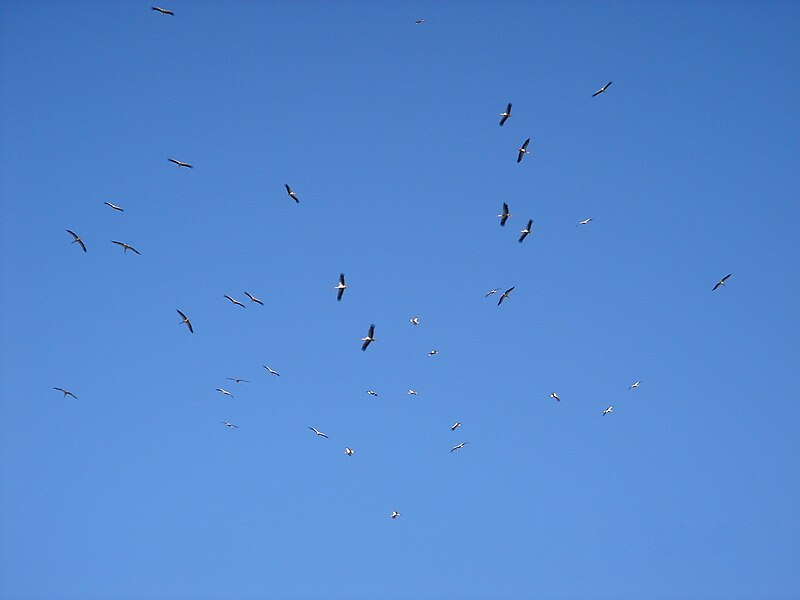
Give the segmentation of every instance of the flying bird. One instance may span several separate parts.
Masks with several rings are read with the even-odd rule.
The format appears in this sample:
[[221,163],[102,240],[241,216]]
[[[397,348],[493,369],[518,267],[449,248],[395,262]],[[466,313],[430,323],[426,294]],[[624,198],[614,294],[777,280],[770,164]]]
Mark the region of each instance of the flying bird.
[[407,393],[409,395],[419,395],[417,394],[419,393],[412,389],[409,389]]
[[629,390],[637,388],[640,386],[640,381],[637,381],[631,385],[628,389]]
[[237,384],[245,383],[249,383],[249,381],[247,380],[236,378],[228,377],[225,379],[233,381]]
[[297,203],[299,203],[299,198],[298,196],[292,189],[288,184],[285,184],[286,191],[290,198],[291,198]]
[[528,145],[530,141],[530,138],[527,138],[520,148],[518,148],[518,154],[517,163],[520,163],[525,154],[531,153],[527,150]]
[[486,292],[485,297],[488,297],[497,293],[498,291],[498,289],[491,289],[487,294]]
[[527,225],[524,229],[520,231],[521,235],[519,239],[519,243],[522,243],[525,238],[531,233],[531,231],[533,220],[529,220]]
[[560,402],[560,398],[557,394],[557,393],[554,392],[550,394],[550,397]]
[[419,325],[419,318],[416,316],[413,317],[409,319],[409,321],[412,325]]
[[509,212],[508,204],[504,202],[503,205],[503,209],[502,213],[497,215],[498,218],[500,218],[500,226],[504,226],[508,218],[513,215]]
[[348,447],[347,446],[343,452],[349,456],[353,456],[354,454],[354,450]]
[[400,516],[400,513],[396,511],[393,510],[391,514],[390,518],[395,519],[399,516]]
[[728,274],[716,283],[712,290],[713,292],[721,286],[726,286],[725,281],[733,274]]
[[606,92],[607,88],[612,84],[612,81],[610,81],[607,83],[601,88],[594,93],[593,92],[592,97],[595,97],[602,93]]
[[613,412],[614,411],[614,407],[612,406],[610,406],[604,410],[602,414],[604,416]]
[[463,448],[468,442],[463,442],[453,447],[453,448],[449,451],[454,452]]
[[183,162],[170,158],[169,157],[168,161],[174,163],[172,164],[176,164],[179,168],[183,167],[190,168],[194,168],[191,164]]
[[262,301],[249,293],[245,291],[244,293],[251,301],[260,305],[264,305],[263,301]]
[[500,126],[503,126],[504,124],[511,115],[511,112],[512,104],[509,102],[504,112],[499,115],[501,119],[499,123]]
[[362,351],[366,351],[367,347],[369,346],[371,342],[376,341],[374,337],[374,329],[376,325],[372,324],[369,329],[368,335],[360,340],[364,342],[362,346]]
[[168,10],[155,6],[154,5],[151,9],[160,13],[163,15],[167,15],[174,16],[174,14],[172,11]]
[[85,244],[79,236],[70,230],[65,230],[74,238],[72,243],[78,243],[81,248],[82,248],[84,252],[87,252]]
[[576,226],[577,227],[583,225],[585,225],[592,221],[592,218],[590,217],[586,219],[579,222]]
[[114,210],[118,212],[124,212],[124,209],[112,203],[106,201],[104,204],[110,207]]
[[138,255],[141,253],[134,248],[126,243],[117,241],[113,241],[111,242],[123,248],[123,253],[127,253],[127,250],[130,250]]
[[341,301],[344,291],[348,287],[345,283],[345,277],[344,273],[340,273],[339,280],[338,284],[334,288],[338,290],[337,301]]
[[217,391],[224,395],[234,398],[234,396],[228,391],[222,388],[216,388],[216,392]]
[[425,19],[419,19],[415,21],[415,24],[418,25],[423,24],[425,21]]
[[228,295],[224,295],[225,298],[235,305],[239,306],[243,308],[247,307],[242,303],[240,301],[236,300]]
[[225,425],[226,427],[230,429],[235,428],[239,428],[238,426],[230,422],[224,421],[226,422],[219,422]]
[[451,431],[454,431],[462,425],[462,423],[460,422],[456,422],[450,427]]
[[266,365],[262,365],[269,373],[276,376],[280,376],[280,373],[272,369],[268,366]]
[[63,388],[59,387],[55,387],[52,389],[59,391],[63,393],[63,397],[70,396],[77,400],[78,398],[71,392]]
[[192,332],[193,334],[193,329],[192,325],[190,321],[186,315],[179,310],[176,309],[179,315],[180,315],[182,319],[181,324],[186,324],[191,334]]
[[498,305],[502,304],[503,300],[509,297],[509,295],[515,288],[515,286],[514,286],[504,291],[499,300]]
[[329,437],[324,433],[320,431],[319,431],[313,427],[309,427],[309,429],[313,431],[318,437],[322,437],[327,438]]
[[378,397],[378,393],[373,390],[368,390],[365,392],[372,396],[377,397]]
[[440,354],[439,353],[439,351],[435,349],[433,349],[426,354],[430,357]]

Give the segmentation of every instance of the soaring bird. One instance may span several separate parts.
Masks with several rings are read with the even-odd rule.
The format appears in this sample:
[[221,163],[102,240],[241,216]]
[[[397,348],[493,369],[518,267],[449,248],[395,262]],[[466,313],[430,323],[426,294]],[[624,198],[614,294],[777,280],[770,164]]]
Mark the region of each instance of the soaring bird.
[[419,19],[415,21],[415,24],[418,25],[423,24],[425,21],[425,19]]
[[463,442],[453,447],[453,448],[449,451],[454,452],[461,449],[467,444],[470,442]]
[[375,325],[371,324],[369,331],[367,336],[360,340],[364,342],[362,346],[362,351],[366,351],[367,347],[369,346],[371,342],[376,341],[374,337],[374,331]]
[[70,230],[65,230],[74,238],[72,243],[78,243],[79,245],[83,250],[85,252],[87,251],[84,243],[80,237],[76,234]]
[[124,212],[124,209],[110,202],[105,201],[104,204],[110,207],[114,210],[118,212]]
[[493,289],[491,290],[485,294],[485,297],[488,297],[493,295],[497,293],[498,291],[498,289]]
[[344,291],[348,287],[345,283],[345,277],[344,273],[340,273],[339,280],[338,284],[334,288],[338,290],[337,301],[341,301]]
[[63,397],[70,396],[77,400],[78,398],[71,392],[63,388],[59,387],[55,387],[52,389],[59,391],[63,393]]
[[163,15],[167,15],[174,16],[174,14],[172,11],[168,10],[155,6],[154,5],[151,9],[160,13]]
[[180,315],[182,319],[181,324],[186,324],[191,334],[192,332],[193,334],[193,329],[192,325],[190,321],[186,315],[179,310],[176,309],[179,315]]
[[373,390],[368,390],[365,392],[372,396],[377,397],[378,397],[378,393]]
[[128,249],[129,250],[130,250],[138,255],[141,253],[134,248],[126,243],[117,241],[113,241],[111,242],[123,248],[123,252],[126,253]]
[[733,274],[729,274],[724,277],[716,283],[712,290],[713,292],[721,286],[726,286],[725,281]]
[[219,422],[225,425],[226,427],[230,429],[235,428],[239,428],[238,426],[230,422],[224,421],[226,422]]
[[503,300],[509,297],[509,295],[515,288],[515,286],[514,286],[504,291],[499,300],[498,305],[502,304]]
[[249,381],[247,380],[236,378],[228,377],[225,379],[233,381],[237,384],[245,383],[249,383]]
[[400,516],[400,513],[394,510],[393,510],[390,516],[390,518],[395,519],[399,516]]
[[579,222],[576,226],[577,227],[583,225],[585,225],[592,221],[592,218],[590,217],[586,219]]
[[497,215],[498,218],[500,218],[500,226],[504,226],[508,218],[513,215],[509,212],[508,204],[504,202],[503,205],[503,209],[502,213]]
[[557,394],[557,393],[554,392],[550,394],[550,397],[560,402],[560,398]]
[[416,316],[413,317],[409,319],[409,321],[412,325],[419,325],[419,318]]
[[251,301],[260,305],[261,305],[265,304],[261,300],[249,293],[245,291],[244,293]]
[[629,390],[637,388],[640,386],[640,381],[637,381],[633,383],[628,389]]
[[607,88],[612,84],[612,81],[610,81],[607,83],[601,88],[594,93],[593,92],[592,97],[595,97],[602,93],[606,92]]
[[347,446],[343,452],[349,456],[353,456],[354,454],[354,450],[348,447]]
[[517,163],[520,163],[525,154],[531,153],[527,150],[528,145],[530,141],[530,138],[527,138],[520,148],[518,148],[518,154]]
[[190,168],[194,168],[191,164],[183,162],[170,158],[169,157],[168,161],[174,163],[172,164],[176,164],[179,168],[183,167]]
[[511,112],[512,104],[509,102],[504,112],[499,115],[501,119],[499,123],[500,126],[503,126],[504,124],[511,115]]
[[224,295],[225,298],[229,300],[232,304],[239,306],[243,308],[247,307],[242,303],[240,301],[236,300],[228,295]]
[[419,393],[412,389],[409,389],[407,392],[408,395],[419,395],[417,394]]
[[462,423],[460,422],[456,422],[450,427],[451,431],[455,431],[456,429],[462,425]]
[[522,243],[527,236],[531,233],[531,231],[533,220],[531,220],[533,219],[529,220],[527,225],[524,229],[520,231],[521,235],[519,239],[519,243]]
[[230,392],[222,388],[216,388],[216,392],[217,391],[224,395],[228,396],[232,398],[234,397]]
[[313,427],[309,427],[309,429],[313,431],[317,436],[327,438],[329,437],[324,433],[320,431],[319,431]]
[[609,406],[603,411],[602,415],[604,416],[613,412],[614,411],[614,407],[613,406]]
[[433,349],[426,354],[430,357],[435,356],[439,354],[439,351],[435,349]]
[[269,373],[276,376],[280,376],[280,373],[272,369],[268,366],[266,365],[262,365]]
[[297,203],[299,203],[299,198],[298,196],[292,189],[288,184],[285,184],[286,191],[290,198],[291,198]]

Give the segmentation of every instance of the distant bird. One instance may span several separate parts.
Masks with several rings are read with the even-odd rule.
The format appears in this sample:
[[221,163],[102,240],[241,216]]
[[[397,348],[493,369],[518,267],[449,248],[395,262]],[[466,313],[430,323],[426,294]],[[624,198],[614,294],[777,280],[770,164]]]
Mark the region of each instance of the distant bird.
[[85,244],[79,236],[70,230],[65,230],[74,238],[72,243],[78,243],[81,248],[82,248],[84,252],[87,252]]
[[725,281],[733,274],[728,274],[716,283],[712,290],[713,292],[721,286],[726,286]]
[[425,21],[425,19],[419,19],[415,21],[415,24],[418,25],[423,24]]
[[259,299],[249,293],[245,291],[244,293],[251,301],[260,305],[261,305],[265,304]]
[[640,386],[640,381],[637,381],[631,385],[628,389],[629,390],[637,388]]
[[110,207],[114,210],[118,212],[124,212],[124,209],[112,203],[108,202],[104,202],[104,204]]
[[502,303],[504,299],[508,298],[510,293],[515,289],[515,285],[505,291],[501,296],[498,302],[498,306]]
[[151,9],[160,13],[163,15],[167,15],[174,16],[173,12],[156,6],[152,6]]
[[285,184],[286,191],[290,198],[291,198],[297,203],[299,203],[299,198],[298,196],[292,189],[288,184]]
[[63,393],[63,397],[70,396],[77,400],[78,398],[71,392],[63,388],[59,387],[55,387],[52,389],[59,391]]
[[462,425],[462,423],[460,422],[456,422],[450,427],[451,431],[454,431]]
[[400,516],[400,513],[396,511],[393,510],[391,514],[390,518],[395,519],[399,516]]
[[130,250],[138,255],[141,253],[134,248],[126,243],[117,241],[113,241],[111,242],[123,248],[123,252],[125,253],[129,250]]
[[219,422],[225,425],[226,427],[230,429],[235,428],[239,428],[238,426],[230,422],[224,421],[226,422]]
[[435,349],[433,349],[426,354],[430,357],[435,356],[439,354],[439,351]]
[[512,104],[509,102],[504,112],[499,115],[501,119],[499,123],[500,126],[503,126],[504,124],[511,115],[511,112]]
[[525,154],[531,153],[527,150],[528,145],[530,141],[530,138],[527,138],[520,148],[518,148],[518,154],[517,163],[520,163]]
[[228,391],[222,388],[216,388],[216,392],[217,391],[224,395],[234,398],[234,396]]
[[585,225],[592,221],[592,218],[590,217],[586,219],[579,222],[576,226],[577,227],[583,225]]
[[419,393],[412,389],[409,389],[407,393],[409,395],[419,395],[417,394]]
[[247,307],[242,303],[240,301],[236,300],[228,295],[224,295],[224,298],[228,299],[232,304],[239,306],[243,308]]
[[419,318],[416,316],[413,317],[409,319],[409,321],[412,325],[419,325]]
[[180,315],[182,319],[181,324],[186,324],[191,334],[192,332],[193,334],[193,329],[192,325],[190,321],[186,315],[179,310],[176,309],[179,315]]
[[500,218],[500,226],[504,226],[508,218],[513,215],[509,211],[508,203],[503,202],[503,209],[502,213],[497,215],[498,218]]
[[247,380],[229,377],[225,378],[228,380],[234,381],[237,384],[245,383],[249,383],[249,381]]
[[362,351],[366,351],[366,350],[370,343],[376,341],[374,337],[374,329],[376,325],[372,324],[369,329],[368,335],[360,340],[364,342],[362,346]]
[[348,447],[346,447],[343,452],[349,456],[353,456],[354,454],[354,450]]
[[341,301],[344,291],[348,287],[345,283],[345,277],[344,273],[340,273],[339,280],[338,284],[334,288],[338,290],[337,301]]
[[524,229],[520,231],[521,235],[519,239],[519,243],[522,243],[523,241],[531,232],[533,220],[529,220],[527,225]]
[[176,164],[179,168],[183,167],[190,168],[194,168],[191,164],[183,162],[170,158],[169,157],[168,161],[174,163],[172,164]]
[[498,291],[498,289],[491,289],[487,294],[486,292],[485,297],[488,297],[493,295],[497,293]]
[[614,82],[610,81],[607,83],[601,88],[594,93],[593,92],[592,97],[595,97],[602,93],[606,92],[607,88]]
[[329,437],[324,433],[320,431],[319,431],[313,427],[309,427],[309,429],[313,431],[317,436],[327,438]]
[[557,394],[557,393],[554,392],[550,394],[550,397],[560,402],[560,398]]
[[470,442],[463,442],[453,447],[453,448],[449,451],[454,452],[461,449],[467,444]]
[[372,396],[377,397],[378,397],[378,393],[373,390],[368,390],[365,392]]
[[610,406],[604,410],[602,414],[604,416],[613,412],[614,411],[614,407],[612,406]]
[[280,376],[280,373],[272,369],[268,366],[266,365],[262,365],[269,373],[276,376]]

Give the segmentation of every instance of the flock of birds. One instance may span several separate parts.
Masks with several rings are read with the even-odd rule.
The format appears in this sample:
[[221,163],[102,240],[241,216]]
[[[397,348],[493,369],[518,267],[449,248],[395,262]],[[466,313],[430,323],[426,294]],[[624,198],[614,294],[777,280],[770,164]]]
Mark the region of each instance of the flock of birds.
[[[361,350],[365,352],[372,343],[378,341],[375,335],[375,324],[371,324],[365,337],[359,338],[362,343]],[[337,293],[337,301],[341,301],[348,287],[345,281],[345,273],[340,273],[338,282],[334,287]],[[500,219],[500,226],[504,228],[509,218],[513,216],[509,209],[508,203],[504,202],[501,213],[496,216]],[[518,154],[515,162],[520,163],[526,154],[530,154],[528,147],[532,138],[527,138],[517,150]],[[500,114],[499,126],[503,127],[512,115],[512,103],[509,102]],[[86,254],[87,248],[81,236],[68,228],[66,232],[73,238],[71,243],[76,243]],[[180,319],[179,325],[185,325],[190,333],[194,333],[192,322],[180,309],[176,309]],[[130,252],[141,255],[139,251],[128,243],[112,240],[111,243],[121,247],[124,253]],[[519,243],[523,242],[532,232],[533,220],[529,219],[526,226],[520,232]],[[299,204],[300,200],[298,195],[289,184],[285,184],[286,193],[290,199]],[[169,162],[180,168],[194,169],[192,164],[168,157]],[[501,293],[497,306],[500,306],[508,298],[516,286],[512,286]],[[731,277],[730,273],[716,282],[712,289],[714,291],[726,285],[726,281]],[[62,387],[53,387],[65,397],[78,398],[74,393]],[[235,306],[246,308],[245,304],[229,295],[222,296]],[[595,97],[606,92],[613,82],[609,81],[591,95]],[[264,305],[263,301],[248,292],[243,293],[253,304]],[[172,11],[155,6],[151,9],[163,15],[175,16]],[[464,441],[453,446],[449,451],[453,453],[463,449],[470,442]],[[107,201],[103,203],[113,210],[120,213],[125,212],[122,207]],[[328,439],[328,435],[312,426],[307,427],[318,437]],[[233,393],[219,386],[216,391],[225,396],[233,398]],[[244,379],[230,377],[226,378],[238,385],[250,382]],[[602,417],[614,413],[614,406],[610,405],[602,411]],[[239,429],[238,425],[228,421],[220,421],[228,429]],[[279,372],[266,365],[262,365],[270,375],[280,376]],[[419,316],[413,316],[408,320],[414,327],[420,324]],[[345,446],[344,453],[349,457],[354,456],[355,450]],[[579,222],[575,227],[589,224],[593,219],[589,217]],[[629,386],[628,391],[634,390],[642,384],[639,380]],[[552,392],[549,397],[560,403],[561,399],[556,392]],[[450,428],[454,432],[463,424],[457,420]],[[484,297],[490,297],[500,291],[492,288]],[[401,514],[393,509],[389,517],[395,519]],[[440,353],[434,349],[427,353],[430,358]],[[379,393],[370,389],[366,393],[377,398]],[[418,395],[417,391],[409,388],[408,395]],[[422,25],[425,19],[415,21],[415,25]]]

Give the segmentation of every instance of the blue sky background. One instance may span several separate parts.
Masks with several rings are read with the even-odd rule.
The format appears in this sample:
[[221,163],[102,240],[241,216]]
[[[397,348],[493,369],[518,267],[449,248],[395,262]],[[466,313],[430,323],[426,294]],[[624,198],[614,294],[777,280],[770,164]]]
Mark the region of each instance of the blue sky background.
[[[10,599],[209,598],[796,598],[800,595],[798,385],[800,354],[798,207],[800,12],[797,3],[571,3],[164,2],[176,16],[162,16],[138,2],[0,2],[0,259],[2,266],[0,393],[0,597]],[[245,289],[266,303],[234,307],[222,295],[243,299]],[[372,322],[379,340],[362,354],[359,344]],[[486,291],[517,286],[502,307]],[[350,287],[339,304],[333,288],[342,270]],[[503,229],[495,218],[505,200],[514,214]],[[529,136],[531,154],[516,165],[516,148]],[[497,116],[511,100],[514,116],[500,129]],[[81,253],[64,229],[80,233],[89,250]],[[516,237],[530,217],[535,230],[522,245]],[[181,326],[176,307],[193,319],[194,336]],[[110,240],[126,241],[142,254],[124,254]],[[284,182],[299,192],[299,206],[286,197]],[[728,287],[712,292],[713,283],[729,272]],[[177,169],[168,157],[191,162],[194,170]],[[53,386],[67,387],[80,399],[62,398]],[[597,99],[590,94],[610,79],[614,84]]]

